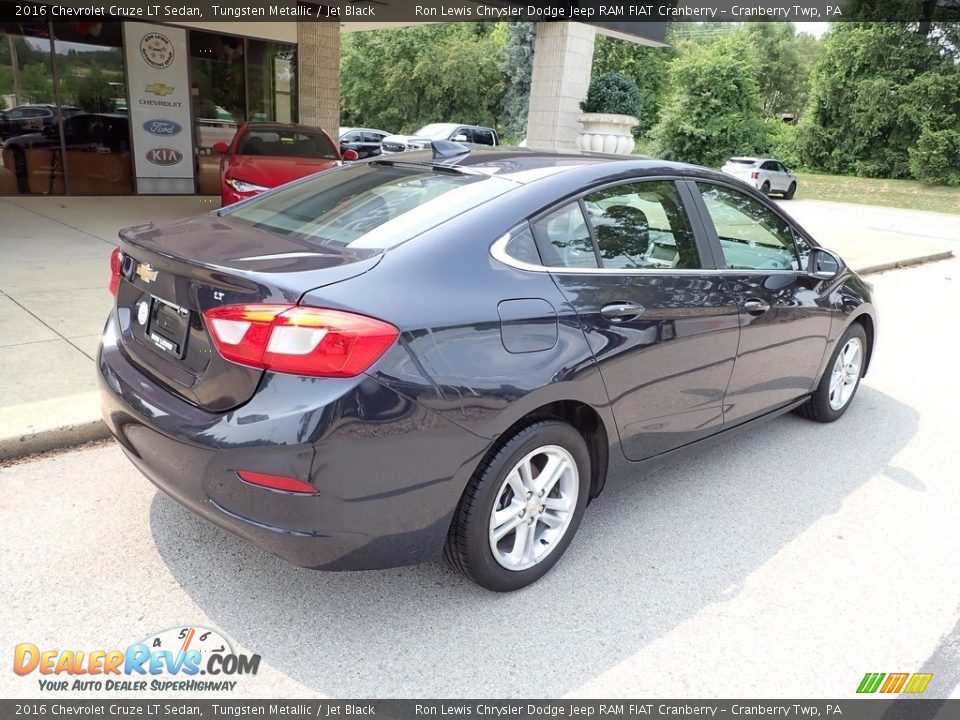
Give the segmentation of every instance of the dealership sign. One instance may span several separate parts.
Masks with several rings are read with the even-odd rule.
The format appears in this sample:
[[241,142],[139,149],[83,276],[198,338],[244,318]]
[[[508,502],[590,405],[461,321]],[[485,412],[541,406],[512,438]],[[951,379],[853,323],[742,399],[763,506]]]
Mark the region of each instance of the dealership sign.
[[178,150],[174,148],[161,147],[152,149],[147,151],[146,156],[147,160],[155,165],[166,166],[171,166],[176,165],[183,160],[183,154]]
[[143,129],[148,133],[159,136],[170,136],[175,135],[181,132],[182,126],[175,121],[163,119],[153,119],[147,121],[142,124]]
[[194,170],[188,70],[189,57],[186,31],[180,28],[135,22],[125,22],[123,26],[128,85],[130,95],[129,110],[137,180],[137,192],[142,193],[173,193],[192,194],[194,190]]

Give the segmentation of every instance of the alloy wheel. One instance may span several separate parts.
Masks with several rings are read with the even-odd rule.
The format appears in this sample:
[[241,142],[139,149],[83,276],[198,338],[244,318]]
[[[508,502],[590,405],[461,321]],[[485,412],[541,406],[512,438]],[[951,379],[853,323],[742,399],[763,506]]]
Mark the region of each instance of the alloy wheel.
[[576,462],[568,451],[558,445],[547,445],[536,449],[524,456],[507,475],[498,492],[489,518],[489,544],[494,557],[501,566],[512,571],[522,571],[539,563],[551,553],[569,528],[575,512],[579,490],[579,476]]
[[829,392],[829,401],[831,408],[835,411],[842,409],[849,401],[855,390],[860,377],[863,354],[862,344],[859,338],[852,337],[847,342],[837,357],[832,368]]

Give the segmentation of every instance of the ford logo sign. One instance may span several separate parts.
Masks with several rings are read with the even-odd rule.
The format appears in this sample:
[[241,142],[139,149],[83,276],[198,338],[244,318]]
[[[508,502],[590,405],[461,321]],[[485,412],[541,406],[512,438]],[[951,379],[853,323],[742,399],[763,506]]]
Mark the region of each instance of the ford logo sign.
[[146,159],[153,164],[163,166],[172,166],[182,161],[183,155],[180,151],[172,148],[162,147],[149,150],[146,154]]
[[182,126],[178,123],[171,120],[156,119],[143,122],[143,129],[150,134],[161,136],[170,136],[178,134],[182,130]]

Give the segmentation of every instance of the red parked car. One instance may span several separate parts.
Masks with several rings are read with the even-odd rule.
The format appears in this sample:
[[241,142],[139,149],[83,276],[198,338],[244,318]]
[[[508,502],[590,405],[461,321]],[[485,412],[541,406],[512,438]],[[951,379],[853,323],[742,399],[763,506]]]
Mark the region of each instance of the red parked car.
[[288,124],[244,123],[237,131],[229,146],[222,142],[215,144],[212,149],[223,155],[220,168],[222,204],[225,206],[256,195],[266,190],[338,165],[342,159],[357,160],[355,151],[347,150],[342,157],[337,143],[322,129]]

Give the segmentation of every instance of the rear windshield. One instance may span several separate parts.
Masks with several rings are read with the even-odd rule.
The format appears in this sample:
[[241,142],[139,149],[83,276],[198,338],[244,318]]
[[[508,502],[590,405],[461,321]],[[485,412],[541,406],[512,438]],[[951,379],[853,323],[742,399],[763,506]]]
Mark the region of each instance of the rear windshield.
[[755,165],[758,161],[754,159],[742,158],[732,158],[727,161],[729,165],[730,164],[740,164],[750,166]]
[[294,236],[318,246],[388,249],[519,186],[512,181],[486,175],[461,174],[454,171],[437,171],[428,166],[418,167],[371,163],[340,168],[322,173],[273,193],[257,197],[224,212],[234,219],[278,234]]
[[318,159],[339,159],[339,154],[325,134],[294,130],[249,128],[237,144],[237,154],[249,156],[298,157]]

